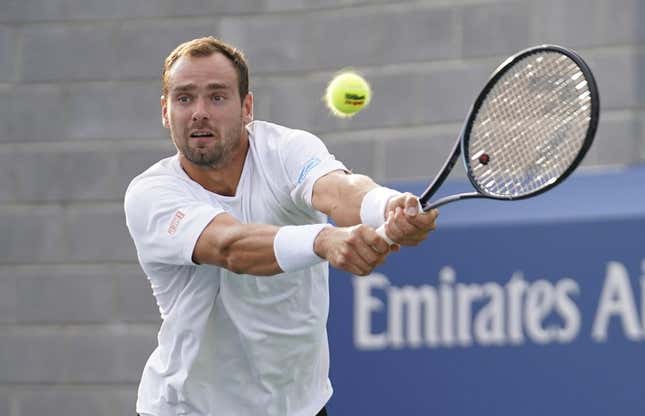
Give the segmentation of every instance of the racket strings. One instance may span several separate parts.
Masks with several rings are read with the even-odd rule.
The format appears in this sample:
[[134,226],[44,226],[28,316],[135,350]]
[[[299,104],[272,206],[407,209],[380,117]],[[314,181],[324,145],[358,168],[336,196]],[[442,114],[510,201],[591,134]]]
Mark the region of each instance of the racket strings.
[[[471,176],[484,191],[497,196],[514,197],[531,193],[552,183],[565,172],[574,161],[583,146],[591,118],[591,94],[583,73],[574,61],[565,55],[549,51],[530,55],[519,61],[502,76],[488,93],[481,106],[472,125],[468,145],[469,164]],[[480,163],[480,157],[487,154],[486,163]]]

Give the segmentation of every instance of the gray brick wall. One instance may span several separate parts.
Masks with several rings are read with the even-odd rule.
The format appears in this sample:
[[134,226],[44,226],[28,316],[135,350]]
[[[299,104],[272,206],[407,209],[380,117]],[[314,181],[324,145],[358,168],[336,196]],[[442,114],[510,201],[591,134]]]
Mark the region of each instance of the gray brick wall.
[[[313,2],[301,0],[157,0],[132,2],[125,0],[1,0],[0,5],[0,293],[0,416],[132,415],[136,386],[144,362],[154,347],[160,318],[147,280],[136,263],[136,255],[124,225],[121,198],[129,180],[159,158],[174,153],[159,116],[159,77],[162,60],[179,42],[211,33],[243,48],[251,64],[256,117],[314,131],[326,141],[332,151],[354,171],[371,175],[380,181],[422,179],[438,170],[458,133],[465,113],[487,77],[509,53],[539,43],[557,43],[576,48],[590,62],[600,85],[603,112],[596,142],[584,164],[588,167],[642,163],[645,159],[645,97],[644,4],[641,0],[326,0]],[[335,72],[345,67],[355,67],[371,81],[375,93],[371,106],[351,120],[333,119],[321,101],[325,84]]]

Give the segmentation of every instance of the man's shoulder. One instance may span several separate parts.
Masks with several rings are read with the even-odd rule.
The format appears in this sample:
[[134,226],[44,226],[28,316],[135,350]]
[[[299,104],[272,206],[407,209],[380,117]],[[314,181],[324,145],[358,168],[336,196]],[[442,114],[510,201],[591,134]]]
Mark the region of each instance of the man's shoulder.
[[268,150],[275,150],[289,145],[296,141],[302,141],[319,140],[314,134],[302,129],[288,127],[278,124],[270,122],[256,120],[247,125],[252,145],[258,148],[264,148]]
[[248,124],[247,128],[251,136],[259,137],[264,140],[287,140],[294,137],[301,136],[313,136],[313,134],[307,131],[302,129],[289,127],[271,122],[256,120]]
[[126,194],[131,193],[133,189],[137,187],[137,185],[144,183],[155,183],[164,184],[162,183],[170,184],[183,181],[180,174],[177,169],[178,164],[177,155],[160,160],[132,179],[126,191]]
[[271,138],[279,138],[290,135],[294,130],[294,129],[278,124],[271,122],[258,120],[254,120],[246,126],[247,129],[252,136],[264,137]]

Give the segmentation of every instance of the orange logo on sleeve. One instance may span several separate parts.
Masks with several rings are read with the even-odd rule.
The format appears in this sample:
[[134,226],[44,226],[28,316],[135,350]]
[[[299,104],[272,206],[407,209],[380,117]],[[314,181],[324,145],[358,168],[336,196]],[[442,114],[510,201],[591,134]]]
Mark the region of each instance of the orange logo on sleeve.
[[173,235],[176,233],[178,225],[185,216],[183,212],[178,210],[173,217],[171,221],[170,225],[168,229],[168,234]]

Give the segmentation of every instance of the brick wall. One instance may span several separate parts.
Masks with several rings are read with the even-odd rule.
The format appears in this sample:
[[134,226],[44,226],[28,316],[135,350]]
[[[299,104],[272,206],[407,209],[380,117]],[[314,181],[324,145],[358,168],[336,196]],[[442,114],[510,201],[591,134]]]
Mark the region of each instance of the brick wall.
[[[584,165],[589,167],[638,163],[645,159],[644,115],[645,53],[641,44],[645,36],[640,24],[644,6],[639,0],[552,0],[530,1],[474,0],[321,0],[226,0],[0,0],[0,325],[0,416],[132,415],[139,373],[154,345],[159,319],[147,280],[136,264],[136,255],[124,224],[121,197],[130,178],[173,150],[159,119],[159,76],[162,60],[179,42],[210,33],[243,48],[251,64],[256,117],[318,132],[335,154],[354,170],[383,180],[424,178],[438,170],[457,134],[466,111],[491,71],[509,54],[537,43],[557,43],[577,49],[590,63],[600,85],[603,114],[596,142]],[[373,105],[351,120],[332,119],[320,99],[328,79],[342,67],[356,67],[372,82],[374,93]]]

